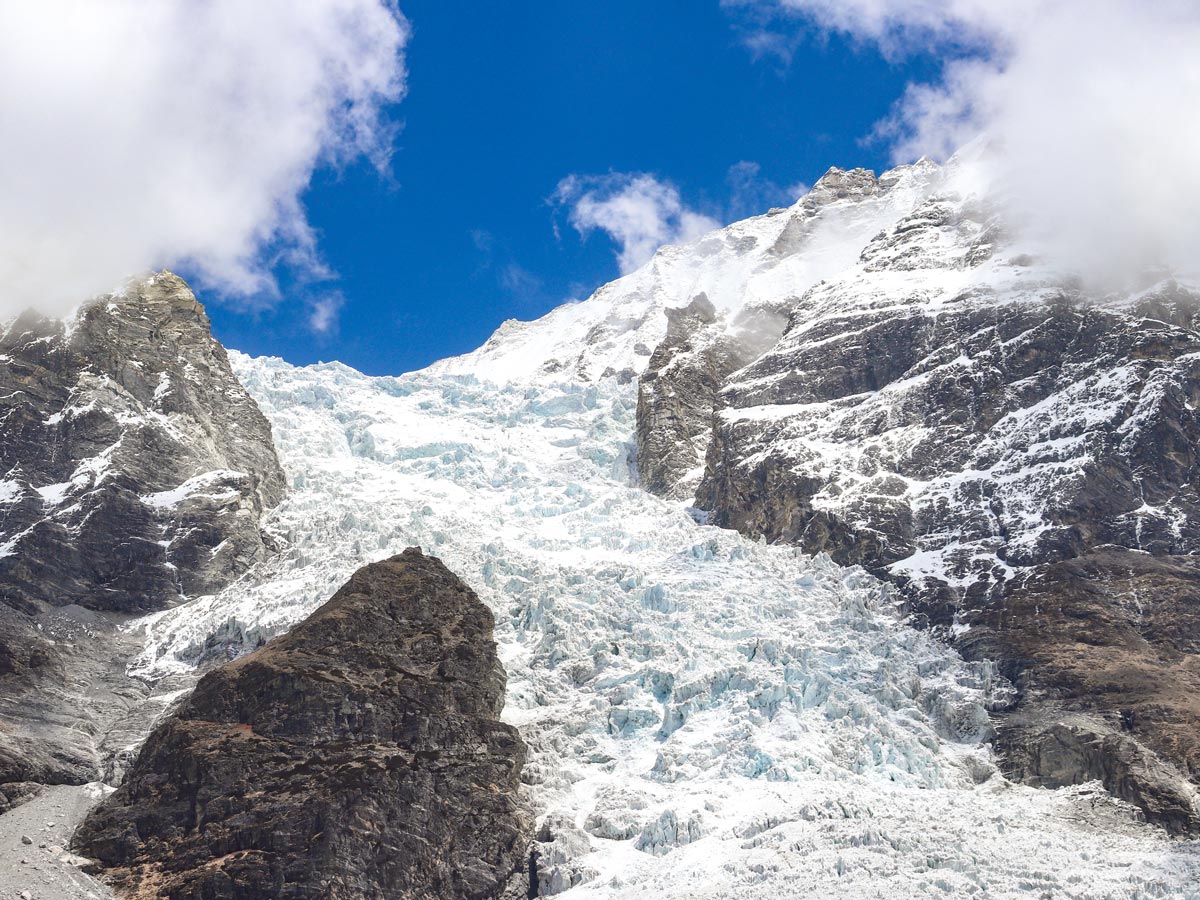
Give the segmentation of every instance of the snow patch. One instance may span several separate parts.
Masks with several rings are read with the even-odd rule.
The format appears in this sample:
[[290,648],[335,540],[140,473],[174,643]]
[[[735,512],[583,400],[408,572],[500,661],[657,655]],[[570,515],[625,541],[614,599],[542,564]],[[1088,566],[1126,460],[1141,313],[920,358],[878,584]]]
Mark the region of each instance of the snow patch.
[[48,506],[57,506],[65,501],[69,492],[73,485],[72,481],[65,482],[34,488],[42,498],[44,504]]
[[0,480],[0,504],[7,504],[12,503],[19,499],[23,492],[19,483],[15,481],[5,480]]
[[233,489],[229,489],[213,493],[207,491],[216,483],[227,480],[247,478],[246,474],[227,470],[215,470],[192,477],[175,488],[142,496],[141,501],[151,507],[158,509],[166,509],[177,505],[185,500],[195,496],[201,496],[219,502],[226,502],[239,496],[239,492]]

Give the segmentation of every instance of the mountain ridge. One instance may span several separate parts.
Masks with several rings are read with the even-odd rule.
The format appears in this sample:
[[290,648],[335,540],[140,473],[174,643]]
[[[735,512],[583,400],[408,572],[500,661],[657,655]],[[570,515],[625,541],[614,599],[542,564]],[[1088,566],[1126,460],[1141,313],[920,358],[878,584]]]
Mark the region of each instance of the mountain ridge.
[[[1143,753],[1142,723],[1117,721],[1103,734],[1069,706],[1104,684],[1079,684],[1079,697],[1053,697],[1062,728],[1008,718],[1036,687],[997,652],[965,657],[943,640],[979,641],[1000,628],[941,614],[859,567],[840,565],[827,554],[856,547],[873,567],[866,516],[826,529],[826,547],[798,547],[702,523],[738,513],[736,505],[701,502],[719,467],[763,462],[725,432],[739,422],[756,442],[814,407],[794,391],[864,385],[868,396],[899,380],[914,391],[957,371],[954,346],[916,373],[891,350],[923,347],[918,318],[952,323],[952,302],[981,271],[997,280],[973,301],[998,313],[1039,309],[1075,285],[1011,240],[980,198],[953,194],[954,168],[923,164],[895,175],[833,170],[812,199],[664,252],[645,268],[534,324],[509,325],[481,350],[405,376],[372,378],[337,363],[304,367],[230,352],[231,369],[267,419],[290,490],[263,522],[279,544],[235,585],[137,619],[141,650],[129,669],[142,680],[179,678],[252,651],[305,618],[357,569],[414,545],[443,560],[493,612],[498,655],[510,675],[503,717],[530,747],[522,786],[536,809],[534,894],[608,899],[636,892],[671,898],[821,896],[856,900],[885,888],[895,896],[985,893],[1014,900],[1032,891],[1081,900],[1102,896],[1138,900],[1187,892],[1200,872],[1195,840],[1172,840],[1145,818],[1186,820],[1187,787],[1154,794],[1180,772]],[[1062,560],[1061,584],[1097,586],[1072,600],[1096,620],[1076,620],[1100,634],[1123,613],[1126,559]],[[906,291],[909,326],[837,357],[863,317],[903,323]],[[1163,578],[1190,580],[1186,558],[1159,557],[1137,577],[1148,591]],[[912,416],[952,405],[963,394],[951,385],[897,411]],[[1045,772],[1042,788],[1004,776],[1012,753]],[[805,500],[785,480],[773,498],[803,512]],[[912,485],[883,475],[879,496],[894,500]],[[838,464],[859,458],[850,438],[835,446]],[[1170,601],[1190,610],[1188,589]]]
[[[647,485],[670,497],[691,498],[713,523],[859,565],[899,585],[911,614],[975,659],[992,659],[1016,687],[1015,705],[997,716],[1009,774],[1040,784],[1076,783],[1096,778],[1171,829],[1193,833],[1200,825],[1193,720],[1200,684],[1194,676],[1197,596],[1189,574],[1136,557],[1192,559],[1200,477],[1193,448],[1199,440],[1196,318],[1200,292],[1171,279],[1124,295],[1090,293],[1079,281],[1029,257],[986,198],[958,193],[953,177],[865,244],[855,264],[784,304],[789,319],[776,344],[747,363],[730,356],[714,371],[712,349],[730,346],[728,325],[694,318],[667,362],[649,367],[640,386],[639,465]],[[1121,571],[1134,583],[1156,585],[1156,598],[1136,600],[1138,588],[1085,594],[1094,576],[1111,580]],[[1058,597],[1029,585],[1044,576],[1061,584]],[[681,434],[664,442],[664,414]],[[693,405],[671,410],[673,397]]]

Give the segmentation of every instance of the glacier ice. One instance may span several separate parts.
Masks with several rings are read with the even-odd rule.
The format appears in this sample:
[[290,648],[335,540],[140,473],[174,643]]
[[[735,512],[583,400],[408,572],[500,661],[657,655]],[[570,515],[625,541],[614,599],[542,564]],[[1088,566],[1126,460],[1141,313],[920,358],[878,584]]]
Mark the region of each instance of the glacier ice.
[[501,655],[510,677],[505,717],[521,729],[532,750],[524,781],[539,816],[538,872],[541,893],[573,898],[986,897],[1136,898],[1200,896],[1200,845],[1167,839],[1093,784],[1051,792],[1010,784],[997,772],[988,748],[987,708],[1009,688],[985,665],[964,663],[954,652],[900,621],[887,588],[863,572],[697,523],[686,509],[637,489],[631,458],[637,386],[620,377],[510,379],[497,383],[435,370],[396,378],[370,378],[337,363],[307,367],[231,354],[236,372],[270,420],[292,491],[268,521],[285,551],[225,591],[141,620],[147,643],[133,670],[146,677],[189,671],[200,661],[243,652],[289,627],[325,600],[357,567],[415,544],[445,560],[495,612]]

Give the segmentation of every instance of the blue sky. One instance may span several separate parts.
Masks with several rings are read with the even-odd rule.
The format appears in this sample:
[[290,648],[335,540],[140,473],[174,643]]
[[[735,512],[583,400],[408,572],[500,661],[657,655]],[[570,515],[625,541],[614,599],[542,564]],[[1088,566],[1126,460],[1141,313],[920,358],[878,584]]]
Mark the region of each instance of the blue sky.
[[[824,36],[798,42],[789,62],[776,55],[757,57],[743,43],[744,23],[714,0],[612,0],[603,4],[539,0],[523,3],[467,4],[443,0],[405,0],[401,7],[413,27],[407,51],[408,95],[388,113],[400,125],[388,178],[363,161],[341,171],[319,170],[304,200],[323,257],[337,277],[320,283],[299,283],[280,267],[284,301],[259,313],[202,292],[221,341],[248,353],[278,355],[297,364],[336,359],[369,373],[399,373],[475,348],[506,318],[534,318],[569,298],[580,298],[619,274],[613,241],[601,231],[584,238],[569,224],[567,211],[550,200],[563,177],[644,171],[678,187],[685,205],[724,223],[795,200],[788,188],[816,180],[830,165],[887,167],[889,148],[864,139],[911,82],[928,80],[937,73],[928,57],[888,63],[874,48]],[[338,307],[332,326],[320,333],[309,324],[314,302]]]

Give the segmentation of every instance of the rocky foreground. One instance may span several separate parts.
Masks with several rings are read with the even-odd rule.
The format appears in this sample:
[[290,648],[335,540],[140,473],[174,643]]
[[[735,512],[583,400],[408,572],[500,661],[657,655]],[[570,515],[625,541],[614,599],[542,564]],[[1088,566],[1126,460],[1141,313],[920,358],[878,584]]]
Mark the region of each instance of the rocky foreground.
[[412,550],[360,569],[332,599],[286,635],[205,675],[184,705],[155,729],[121,787],[83,823],[74,840],[79,853],[98,859],[121,896],[149,900],[255,900],[345,897],[367,900],[430,898],[483,900],[500,896],[511,876],[523,872],[530,824],[516,794],[526,747],[514,728],[499,721],[506,680],[492,640],[493,615],[440,561]]

